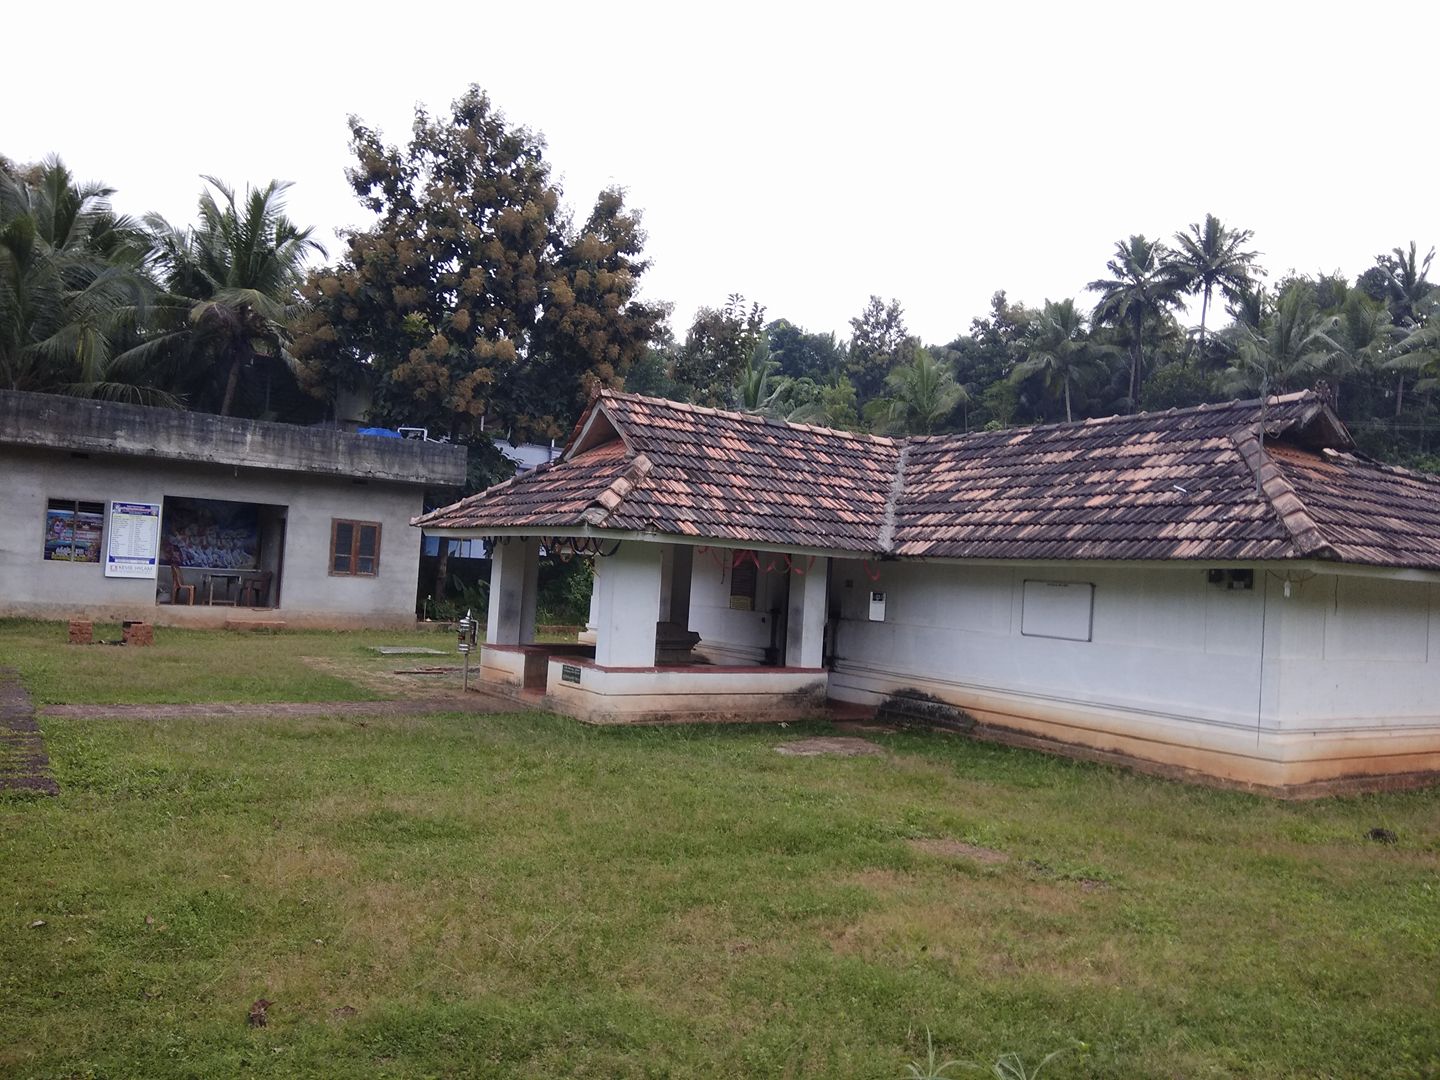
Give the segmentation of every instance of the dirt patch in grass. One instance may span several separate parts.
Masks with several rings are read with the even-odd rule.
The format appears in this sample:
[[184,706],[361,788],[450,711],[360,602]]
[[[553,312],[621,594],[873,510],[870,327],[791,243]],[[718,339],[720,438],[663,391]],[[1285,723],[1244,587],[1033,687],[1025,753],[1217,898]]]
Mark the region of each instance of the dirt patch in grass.
[[884,749],[862,738],[843,736],[820,736],[786,743],[776,747],[778,753],[794,756],[835,756],[852,757],[885,755]]
[[23,791],[51,795],[59,794],[59,787],[51,773],[49,760],[30,697],[21,684],[17,673],[11,668],[0,668],[0,791]]
[[912,849],[927,854],[946,857],[962,857],[982,864],[993,865],[1008,863],[1012,858],[1006,853],[999,850],[948,838],[915,838],[907,842]]

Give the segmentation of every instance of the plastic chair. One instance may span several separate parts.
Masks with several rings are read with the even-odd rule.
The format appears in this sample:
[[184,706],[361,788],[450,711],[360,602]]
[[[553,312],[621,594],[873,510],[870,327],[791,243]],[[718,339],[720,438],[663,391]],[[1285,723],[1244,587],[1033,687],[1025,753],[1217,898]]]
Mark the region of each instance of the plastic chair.
[[170,601],[171,605],[183,603],[180,598],[184,594],[187,598],[183,602],[188,605],[192,606],[196,603],[197,586],[193,584],[185,584],[178,567],[172,563],[170,567],[172,582]]
[[262,572],[256,577],[247,580],[242,587],[240,595],[240,606],[258,607],[268,606],[267,601],[273,575],[272,571],[267,570]]

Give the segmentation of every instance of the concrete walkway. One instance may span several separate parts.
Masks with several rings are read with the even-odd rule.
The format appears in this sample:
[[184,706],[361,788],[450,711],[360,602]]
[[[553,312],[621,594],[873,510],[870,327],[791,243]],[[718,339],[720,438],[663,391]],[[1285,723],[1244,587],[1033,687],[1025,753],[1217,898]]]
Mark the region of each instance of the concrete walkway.
[[0,668],[0,791],[28,791],[56,796],[60,789],[51,772],[49,760],[30,696],[21,685],[17,672],[10,668]]

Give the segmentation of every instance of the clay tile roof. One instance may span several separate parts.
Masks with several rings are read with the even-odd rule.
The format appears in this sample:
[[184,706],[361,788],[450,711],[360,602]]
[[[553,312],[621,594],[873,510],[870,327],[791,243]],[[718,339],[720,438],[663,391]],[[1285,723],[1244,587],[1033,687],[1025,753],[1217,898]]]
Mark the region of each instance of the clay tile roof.
[[[586,526],[616,530],[645,530],[725,541],[866,552],[875,552],[900,449],[894,440],[772,420],[757,416],[607,391],[591,405],[560,461],[415,520],[426,528]],[[597,408],[620,435],[592,449],[580,449],[580,434]]]
[[559,461],[416,520],[430,529],[588,527],[595,530],[644,531],[718,541],[911,557],[1026,560],[1226,560],[1329,559],[1378,565],[1440,569],[1440,479],[1376,465],[1355,455],[1348,433],[1317,395],[1307,392],[1269,399],[1262,416],[1259,401],[1238,402],[1005,431],[891,440],[608,391],[594,401]]
[[[907,456],[903,496],[897,507],[894,550],[897,555],[954,558],[1065,559],[1260,559],[1296,557],[1295,541],[1232,436],[1238,431],[1254,431],[1259,417],[1258,402],[1242,402],[954,437],[939,436],[913,440]],[[1323,407],[1313,394],[1296,394],[1270,401],[1265,422],[1269,431],[1283,432],[1312,419]]]

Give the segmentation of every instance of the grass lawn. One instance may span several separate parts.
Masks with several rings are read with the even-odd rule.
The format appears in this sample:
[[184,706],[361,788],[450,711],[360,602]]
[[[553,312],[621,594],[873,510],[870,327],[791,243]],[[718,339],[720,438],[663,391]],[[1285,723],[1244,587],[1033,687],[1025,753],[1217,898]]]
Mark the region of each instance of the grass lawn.
[[[65,623],[0,619],[0,664],[17,667],[36,704],[141,704],[219,702],[290,702],[375,700],[388,696],[336,673],[336,669],[394,669],[398,661],[456,663],[453,634],[435,631],[294,631],[266,632],[156,627],[153,647],[68,646]],[[443,657],[381,658],[367,645],[418,645],[441,649]],[[96,624],[95,640],[119,641],[122,635],[119,624]]]
[[[1427,792],[1292,804],[1190,787],[942,735],[877,735],[884,757],[782,757],[774,745],[825,726],[594,729],[542,714],[351,719],[43,722],[61,796],[0,798],[0,1075],[20,1077],[568,1077],[900,1077],[931,1034],[944,1056],[980,1060],[1068,1048],[1044,1076],[1420,1076],[1440,1074],[1440,794]],[[992,863],[937,848],[935,839],[963,841],[1010,857]],[[269,999],[268,1027],[246,1024],[253,1001]],[[1363,839],[1374,825],[1399,834],[1389,847]]]

